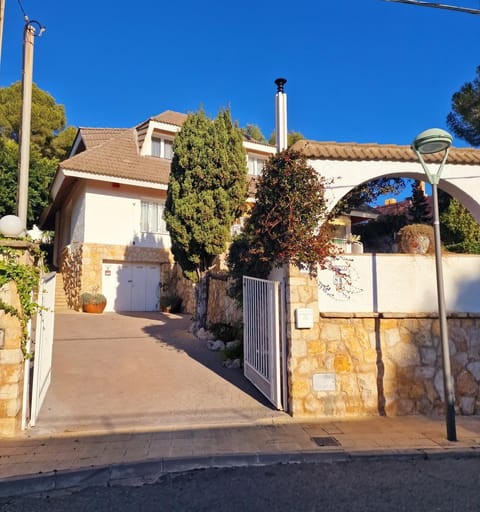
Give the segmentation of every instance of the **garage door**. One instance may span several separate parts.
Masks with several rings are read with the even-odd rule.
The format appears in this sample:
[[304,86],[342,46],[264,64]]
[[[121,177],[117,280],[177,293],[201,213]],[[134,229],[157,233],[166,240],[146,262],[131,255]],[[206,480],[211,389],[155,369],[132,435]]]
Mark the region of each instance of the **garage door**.
[[106,311],[159,311],[160,275],[160,267],[157,265],[138,263],[103,263],[102,268],[102,290],[107,299]]

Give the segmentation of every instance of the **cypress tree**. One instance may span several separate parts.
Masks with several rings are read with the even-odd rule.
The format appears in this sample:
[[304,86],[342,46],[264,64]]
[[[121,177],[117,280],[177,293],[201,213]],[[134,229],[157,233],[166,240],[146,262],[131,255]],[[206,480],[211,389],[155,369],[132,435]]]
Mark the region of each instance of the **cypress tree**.
[[208,276],[217,256],[224,252],[230,239],[230,229],[245,204],[247,189],[247,180],[246,154],[242,144],[243,138],[241,130],[232,122],[229,110],[221,110],[212,122],[201,108],[198,112],[189,114],[174,142],[174,153],[169,181],[165,211],[165,219],[172,243],[172,254],[181,267],[185,276],[196,284],[195,324],[197,328],[206,327],[208,296]]

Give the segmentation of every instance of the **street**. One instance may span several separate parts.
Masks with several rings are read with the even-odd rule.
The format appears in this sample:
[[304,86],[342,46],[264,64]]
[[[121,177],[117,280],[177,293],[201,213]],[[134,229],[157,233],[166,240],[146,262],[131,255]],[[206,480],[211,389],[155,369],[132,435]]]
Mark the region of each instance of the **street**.
[[139,487],[118,486],[90,488],[72,492],[62,492],[35,497],[4,498],[0,500],[0,512],[68,511],[73,512],[90,510],[131,512],[168,511],[293,511],[410,511],[474,511],[480,509],[480,458],[455,459],[451,457],[430,460],[418,459],[355,459],[351,461],[317,464],[299,464],[202,470],[164,476],[156,483]]

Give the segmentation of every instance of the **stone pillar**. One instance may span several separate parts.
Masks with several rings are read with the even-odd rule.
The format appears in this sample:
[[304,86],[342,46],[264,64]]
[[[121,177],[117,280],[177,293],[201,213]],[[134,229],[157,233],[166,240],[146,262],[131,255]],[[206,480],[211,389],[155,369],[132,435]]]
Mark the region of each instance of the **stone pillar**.
[[[3,337],[3,348],[0,348],[0,436],[12,436],[20,429],[21,421],[22,404],[24,373],[24,360],[21,346],[22,330],[19,319],[0,309],[0,337]],[[20,304],[15,283],[11,281],[0,290],[0,297],[2,301],[16,308],[20,308]]]

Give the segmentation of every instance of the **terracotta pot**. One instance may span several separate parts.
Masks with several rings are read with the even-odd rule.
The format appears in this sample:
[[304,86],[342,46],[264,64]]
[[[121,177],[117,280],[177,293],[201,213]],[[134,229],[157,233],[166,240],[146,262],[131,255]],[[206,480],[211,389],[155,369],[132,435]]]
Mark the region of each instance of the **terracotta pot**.
[[102,303],[96,304],[91,303],[89,304],[84,304],[82,307],[83,312],[90,313],[94,313],[98,314],[103,312],[106,306],[106,302]]
[[430,243],[428,236],[419,234],[414,237],[415,238],[410,238],[407,242],[408,248],[408,252],[415,254],[426,254],[428,250]]

